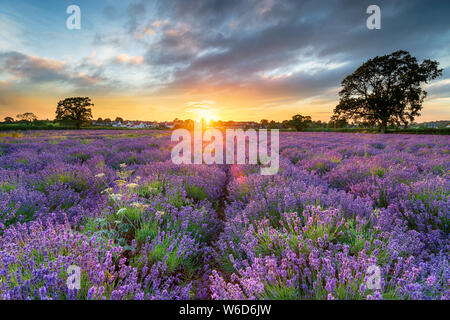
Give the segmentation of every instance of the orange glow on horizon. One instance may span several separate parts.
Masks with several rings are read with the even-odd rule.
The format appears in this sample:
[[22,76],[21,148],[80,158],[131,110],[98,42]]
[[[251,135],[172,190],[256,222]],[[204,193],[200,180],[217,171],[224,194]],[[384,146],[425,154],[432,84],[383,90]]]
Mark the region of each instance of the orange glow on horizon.
[[[0,102],[0,120],[8,116],[15,118],[17,114],[27,112],[34,112],[39,119],[54,119],[57,102],[61,99],[72,96],[90,96],[94,104],[92,111],[94,119],[101,118],[109,118],[113,121],[117,116],[127,120],[158,121],[171,121],[177,118],[183,120],[190,119],[199,121],[203,118],[207,121],[254,121],[258,122],[262,119],[281,121],[290,119],[294,114],[310,115],[314,120],[329,121],[338,100],[306,99],[294,101],[262,95],[260,92],[236,92],[232,94],[227,90],[223,92],[203,94],[189,94],[145,96],[115,96],[109,95],[103,96],[84,94],[58,94],[58,96],[48,95],[42,93],[4,96]],[[424,121],[445,120],[450,118],[448,110],[448,100],[430,99],[425,101],[421,116],[414,121],[420,122]]]

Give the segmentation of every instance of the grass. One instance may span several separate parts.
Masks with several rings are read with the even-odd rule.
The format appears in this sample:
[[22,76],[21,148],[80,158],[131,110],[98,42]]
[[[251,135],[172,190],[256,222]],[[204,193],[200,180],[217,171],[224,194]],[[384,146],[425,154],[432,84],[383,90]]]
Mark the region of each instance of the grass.
[[81,192],[87,189],[87,182],[84,178],[80,177],[76,177],[73,173],[67,172],[63,173],[55,173],[49,176],[45,179],[41,180],[35,184],[34,188],[37,190],[46,194],[49,192],[49,187],[53,185],[58,183],[70,185],[76,192]]
[[197,201],[201,201],[203,200],[208,199],[207,193],[206,193],[202,187],[197,187],[197,186],[186,183],[185,185],[185,189],[188,197],[189,197]]
[[0,183],[0,189],[1,191],[10,192],[16,189],[17,185],[18,184],[14,183],[4,182],[5,183]]
[[21,138],[23,137],[23,133],[15,131],[11,132],[0,132],[0,137],[5,138]]

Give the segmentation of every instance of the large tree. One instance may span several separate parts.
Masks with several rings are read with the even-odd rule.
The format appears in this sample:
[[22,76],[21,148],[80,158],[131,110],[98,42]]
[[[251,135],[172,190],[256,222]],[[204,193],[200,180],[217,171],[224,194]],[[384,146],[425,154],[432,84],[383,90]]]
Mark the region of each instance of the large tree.
[[67,98],[58,102],[56,113],[56,120],[61,121],[70,121],[74,123],[78,129],[80,128],[83,123],[92,120],[92,114],[91,107],[94,106],[89,97],[70,97],[72,98]]
[[339,93],[340,101],[334,110],[335,116],[346,120],[364,121],[376,124],[381,132],[385,132],[388,125],[407,125],[412,122],[422,108],[422,104],[427,94],[421,87],[421,83],[427,83],[442,74],[442,69],[438,69],[439,62],[426,59],[421,64],[406,51],[396,51],[389,55],[379,56],[369,60],[342,81],[342,88]]
[[310,116],[303,116],[299,114],[297,114],[293,116],[291,120],[289,120],[289,126],[293,127],[297,131],[302,131],[309,127],[311,125],[312,121],[312,120]]

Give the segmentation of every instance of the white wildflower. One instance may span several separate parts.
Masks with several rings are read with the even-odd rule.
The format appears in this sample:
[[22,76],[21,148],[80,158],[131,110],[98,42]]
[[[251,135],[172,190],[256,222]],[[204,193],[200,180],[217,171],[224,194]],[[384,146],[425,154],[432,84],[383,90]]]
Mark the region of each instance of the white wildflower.
[[116,180],[114,181],[119,187],[126,184],[126,181],[122,180]]
[[108,193],[108,194],[112,192],[114,190],[112,188],[108,188],[102,191],[103,195],[104,193]]
[[127,188],[131,190],[132,190],[138,187],[139,185],[135,183],[130,183],[126,185]]
[[122,199],[122,194],[110,194],[110,198],[115,201],[118,201]]
[[117,215],[120,215],[124,213],[124,211],[125,213],[127,209],[126,208],[122,208],[117,211]]

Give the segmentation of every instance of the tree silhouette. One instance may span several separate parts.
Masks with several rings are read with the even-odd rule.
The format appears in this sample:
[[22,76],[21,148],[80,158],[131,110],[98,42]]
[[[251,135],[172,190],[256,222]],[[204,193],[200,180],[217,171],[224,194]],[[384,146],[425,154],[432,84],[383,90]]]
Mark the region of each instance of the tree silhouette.
[[15,120],[11,117],[5,117],[4,120],[5,123],[13,123],[14,121]]
[[56,113],[56,120],[61,121],[70,121],[74,122],[78,130],[81,127],[82,123],[92,120],[92,116],[91,107],[95,104],[92,104],[89,97],[70,97],[72,98],[67,98],[58,102]]
[[276,123],[274,120],[271,120],[268,125],[268,128],[271,129],[277,129],[278,127],[277,121]]
[[37,116],[33,113],[29,112],[25,112],[27,113],[19,114],[16,117],[22,121],[24,121],[28,124],[32,122],[37,120]]
[[306,129],[312,122],[312,120],[310,116],[303,116],[299,114],[295,115],[294,115],[290,121],[288,122],[291,127],[295,128],[296,131],[302,131]]
[[340,101],[334,110],[334,114],[341,119],[359,121],[361,120],[378,125],[381,132],[385,132],[388,125],[406,125],[414,120],[418,116],[427,93],[420,87],[421,83],[426,83],[442,74],[442,69],[438,69],[439,62],[426,59],[419,65],[416,58],[411,56],[409,52],[400,50],[388,55],[378,56],[366,62],[342,81],[342,88],[339,93]]
[[348,123],[346,119],[338,117],[339,116],[333,115],[330,119],[330,120],[327,125],[327,127],[332,128],[343,128],[348,125]]

